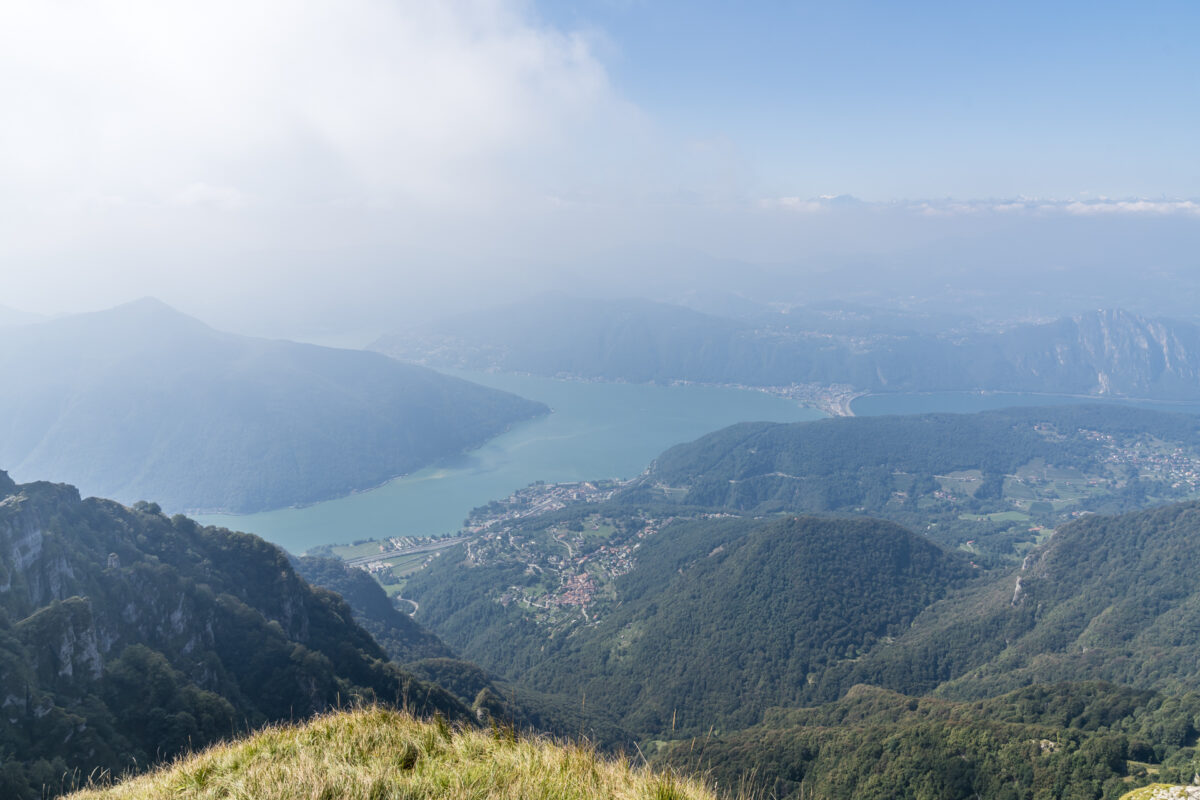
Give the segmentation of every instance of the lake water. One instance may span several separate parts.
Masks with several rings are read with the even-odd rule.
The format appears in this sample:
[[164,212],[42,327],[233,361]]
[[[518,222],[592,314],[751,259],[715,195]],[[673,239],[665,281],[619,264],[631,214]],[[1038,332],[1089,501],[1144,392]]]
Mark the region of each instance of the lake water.
[[740,421],[801,421],[821,418],[822,413],[760,392],[708,387],[573,382],[525,376],[447,371],[451,374],[543,402],[554,410],[550,415],[517,426],[461,458],[393,480],[380,488],[313,505],[246,515],[194,515],[203,524],[220,525],[257,534],[297,554],[316,545],[400,535],[427,536],[456,531],[470,510],[539,480],[560,482],[636,476],[664,449]]
[[1039,394],[996,392],[946,392],[939,393],[883,394],[862,396],[852,401],[850,409],[857,416],[873,416],[893,414],[914,414],[939,412],[968,413],[1018,406],[1053,406],[1089,403],[1115,403],[1155,410],[1200,414],[1200,403],[1181,403]]

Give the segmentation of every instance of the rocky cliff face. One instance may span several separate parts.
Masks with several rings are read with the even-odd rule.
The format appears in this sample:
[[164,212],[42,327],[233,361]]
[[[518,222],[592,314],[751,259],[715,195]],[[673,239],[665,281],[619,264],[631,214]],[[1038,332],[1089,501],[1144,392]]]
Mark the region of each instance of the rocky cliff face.
[[0,796],[24,796],[3,781],[18,773],[36,787],[41,764],[60,775],[75,770],[143,768],[156,760],[225,736],[247,724],[304,716],[356,698],[403,703],[458,719],[470,712],[440,688],[422,683],[393,665],[367,632],[354,623],[349,607],[335,594],[311,587],[293,571],[284,552],[254,536],[201,527],[186,517],[166,518],[155,504],[141,503],[132,508],[96,498],[81,499],[74,487],[42,483],[15,485],[0,471],[0,688],[0,754],[14,754],[15,763],[0,763]]
[[[0,501],[0,570],[4,574],[0,580],[0,595],[9,595],[6,605],[23,610],[30,610],[64,598],[66,589],[74,577],[74,571],[64,554],[57,548],[45,549],[47,506],[32,501],[30,497],[13,485],[10,494]],[[53,502],[80,503],[79,493],[72,487],[46,484],[38,487],[37,492],[53,497]]]
[[1041,391],[1058,391],[1106,396],[1122,396],[1170,399],[1200,398],[1200,332],[1192,325],[1149,319],[1121,310],[1101,310],[1048,324],[1012,331],[999,338],[1000,349],[1026,385]]
[[[1023,325],[998,334],[944,327],[875,325],[870,314],[848,327],[830,316],[794,314],[763,317],[753,325],[660,304],[616,301],[582,301],[563,298],[550,303],[500,309],[380,340],[373,346],[385,353],[426,363],[638,382],[679,380],[776,386],[798,383],[846,384],[861,390],[884,392],[964,391],[1017,391],[1200,400],[1200,330],[1190,324],[1144,318],[1118,309],[1097,311],[1041,325]],[[546,337],[545,330],[564,331],[562,336]]]

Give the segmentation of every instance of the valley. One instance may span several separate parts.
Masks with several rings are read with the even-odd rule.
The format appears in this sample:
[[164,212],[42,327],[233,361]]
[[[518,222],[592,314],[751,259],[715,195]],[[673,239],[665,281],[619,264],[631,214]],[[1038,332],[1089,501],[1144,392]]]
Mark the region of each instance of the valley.
[[471,511],[537,482],[568,483],[637,476],[665,448],[746,418],[787,422],[821,418],[821,412],[762,392],[693,385],[663,386],[577,381],[493,373],[454,371],[449,375],[532,400],[552,409],[550,414],[517,425],[463,456],[416,471],[370,490],[307,506],[245,515],[199,514],[194,517],[205,524],[220,525],[253,532],[297,554],[325,544],[342,544],[365,539],[384,541],[394,537],[439,537],[459,531]]
[[[488,441],[371,489],[312,504],[241,515],[200,515],[199,523],[251,528],[302,556],[288,556],[260,539],[200,525],[146,501],[127,509],[47,485],[6,483],[0,514],[12,512],[4,575],[20,576],[33,605],[14,605],[10,639],[0,618],[0,670],[31,685],[51,743],[76,716],[117,737],[121,749],[99,753],[106,764],[148,760],[138,726],[151,725],[163,742],[217,741],[215,725],[241,711],[263,725],[299,699],[305,715],[327,709],[342,690],[363,698],[425,691],[427,708],[460,720],[570,736],[588,734],[600,747],[639,753],[656,765],[709,775],[726,791],[750,774],[757,791],[844,797],[927,781],[946,796],[999,795],[1006,780],[1035,798],[1060,796],[1062,784],[1106,800],[1153,779],[1181,780],[1196,758],[1195,700],[1200,678],[1190,661],[1193,594],[1184,582],[1160,575],[1158,563],[1192,560],[1191,515],[1200,496],[1200,418],[1192,404],[1111,399],[1083,406],[1072,396],[1034,393],[864,393],[850,384],[646,383],[452,370],[433,378],[546,414],[514,422]],[[118,621],[109,604],[124,595],[105,583],[134,574],[154,609],[174,592],[228,628],[222,636],[196,631],[186,611],[170,633]],[[14,787],[34,786],[51,770],[88,758],[64,741],[22,756]],[[883,748],[935,758],[933,772],[896,760],[877,779],[863,755]],[[119,706],[145,675],[160,685],[151,722]],[[280,565],[284,599],[236,588],[241,575],[264,582],[267,563]],[[152,304],[136,311],[170,318],[204,342],[214,335]],[[1046,687],[1041,716],[1028,714],[1030,686]],[[24,537],[35,528],[44,543],[32,562]],[[0,739],[21,744],[15,711]],[[53,561],[73,547],[106,569],[79,560]],[[263,653],[238,635],[259,630]],[[953,754],[927,742],[953,740]],[[1091,708],[1106,722],[1079,721]]]
[[1200,46],[1200,3],[632,2],[625,0],[16,1],[0,12],[0,800],[1200,800]]
[[[1042,684],[1055,673],[1038,661],[1050,657],[1075,682],[1097,678],[1168,693],[1155,700],[1167,714],[1173,692],[1200,690],[1200,677],[1167,642],[1187,601],[1169,590],[1158,603],[1184,603],[1145,634],[1151,652],[1167,659],[1152,681],[1142,677],[1147,662],[1127,651],[1108,669],[1103,655],[1050,654],[1038,618],[1048,588],[1069,599],[1074,576],[1042,577],[1037,565],[1092,546],[1069,543],[1099,525],[1138,525],[1136,513],[1114,519],[1106,514],[1198,497],[1200,427],[1194,417],[1108,405],[1013,409],[969,416],[833,419],[790,425],[739,425],[663,453],[643,476],[617,483],[535,485],[474,511],[461,541],[408,578],[403,591],[421,604],[417,618],[467,657],[529,689],[619,699],[620,724],[652,741],[643,747],[664,763],[715,772],[733,783],[750,768],[784,797],[813,786],[842,797],[827,780],[846,780],[863,789],[867,766],[854,767],[854,733],[840,739],[845,722],[782,722],[784,709],[875,698],[866,736],[917,743],[960,724],[958,753],[974,765],[971,781],[1002,780],[995,769],[1024,769],[1020,742],[1041,737],[1085,758],[1121,725],[1158,725],[1122,713],[1098,733],[1086,724],[1042,721],[1010,725],[1005,697],[995,700],[971,724],[904,717],[916,697],[932,691],[957,701],[1014,692],[1020,680],[1005,676],[1016,664]],[[1191,733],[1152,754],[1127,732],[1123,760],[1085,778],[1066,756],[1032,764],[1028,787],[1062,780],[1089,785],[1097,797],[1117,797],[1131,781],[1182,775],[1193,754]],[[856,527],[845,511],[899,522],[918,532],[898,551],[900,529]],[[774,487],[801,481],[826,488],[800,493],[737,490],[741,473]],[[1072,683],[1056,703],[1076,704],[1076,692],[1116,697],[1119,685],[1094,689]],[[866,682],[901,694],[871,696],[851,687]],[[888,780],[908,782],[917,766],[895,766]],[[1096,648],[1096,621],[1073,623]],[[1157,564],[1156,548],[1192,547],[1163,541],[1140,556]],[[881,460],[874,448],[887,453],[888,471],[862,471]],[[1011,654],[995,636],[1024,637]],[[824,628],[822,608],[828,603],[838,625]],[[849,506],[805,504],[842,496]],[[1189,514],[1187,503],[1157,516]],[[1003,768],[987,752],[1001,747]],[[906,617],[904,602],[923,597]],[[1148,545],[1139,539],[1124,559]],[[938,551],[943,562],[920,561]],[[785,620],[807,619],[799,629]]]
[[[1060,524],[1100,510],[1124,509],[1162,502],[1200,497],[1200,438],[1176,417],[1118,407],[1096,407],[1090,419],[1064,409],[1000,412],[1002,419],[1019,423],[1032,435],[1020,447],[1037,449],[1035,457],[1010,463],[1002,474],[964,467],[994,457],[989,450],[968,451],[957,460],[935,460],[915,465],[897,463],[889,473],[858,475],[871,464],[869,455],[824,475],[774,470],[725,479],[733,498],[717,515],[754,513],[849,512],[885,517],[912,527],[945,547],[969,554],[977,568],[992,568],[1016,562]],[[399,594],[408,578],[432,564],[435,556],[462,543],[473,566],[490,567],[521,563],[543,577],[536,588],[513,591],[494,588],[490,594],[502,603],[516,602],[534,618],[559,625],[600,614],[599,607],[616,600],[612,581],[631,568],[639,541],[675,520],[712,516],[713,496],[683,480],[660,480],[679,456],[665,454],[646,475],[622,481],[540,482],[472,510],[459,531],[447,537],[368,540],[352,545],[323,545],[309,552],[337,557],[369,570],[391,594]],[[904,451],[907,421],[861,421],[845,423],[890,451]],[[814,483],[826,487],[762,503],[760,484]],[[876,481],[842,506],[829,504],[828,493],[845,484]],[[932,424],[956,425],[972,418],[946,417]],[[806,456],[820,463],[830,460],[819,451]],[[1159,424],[1158,436],[1141,430]],[[746,505],[747,492],[758,505]]]
[[[337,647],[338,629],[353,617],[360,656],[333,655],[325,685],[375,692],[397,680],[441,685],[444,712],[564,734],[585,730],[603,747],[637,747],[653,764],[708,774],[727,790],[750,773],[757,788],[784,796],[852,797],[894,783],[932,781],[951,796],[996,794],[1006,781],[1041,799],[1068,783],[1092,798],[1111,798],[1151,780],[1181,780],[1194,759],[1200,674],[1189,657],[1194,591],[1185,579],[1164,577],[1159,564],[1193,562],[1195,501],[1200,494],[1200,421],[1195,417],[1110,404],[1016,408],[965,415],[838,417],[787,423],[740,423],[666,449],[632,478],[534,483],[475,507],[447,537],[404,536],[315,547],[303,558],[289,558],[257,538],[204,527],[145,502],[130,510],[45,485],[6,484],[0,517],[2,563],[41,608],[16,606],[16,642],[2,647],[36,649],[41,638],[73,638],[72,669],[91,677],[64,684],[37,665],[42,695],[57,704],[56,719],[79,713],[131,732],[119,709],[87,710],[89,691],[117,699],[130,676],[170,668],[172,693],[159,700],[185,731],[187,709],[238,703],[237,686],[317,669],[321,659],[285,664],[282,640],[221,683],[205,671],[214,656],[171,656],[176,634],[217,649],[221,661],[247,651],[231,630],[214,639],[182,620],[179,634],[130,628],[110,616],[108,580],[161,568],[148,600],[199,577],[248,602],[308,646]],[[259,575],[284,558],[303,580],[338,593],[313,595],[324,610],[304,624],[290,616],[304,584],[283,568],[283,590],[237,589],[238,575]],[[100,537],[79,551],[115,554],[69,562],[74,583],[59,589],[38,574],[63,576],[58,544]],[[112,642],[112,631],[169,659],[107,645],[93,653],[88,640]],[[902,754],[877,776],[865,758],[881,747]],[[33,572],[23,566],[29,529],[44,531]],[[382,651],[403,673],[361,666]],[[243,609],[240,626],[263,625]],[[205,589],[190,602],[208,609]],[[287,677],[272,708],[287,699]],[[151,530],[161,543],[145,551]]]

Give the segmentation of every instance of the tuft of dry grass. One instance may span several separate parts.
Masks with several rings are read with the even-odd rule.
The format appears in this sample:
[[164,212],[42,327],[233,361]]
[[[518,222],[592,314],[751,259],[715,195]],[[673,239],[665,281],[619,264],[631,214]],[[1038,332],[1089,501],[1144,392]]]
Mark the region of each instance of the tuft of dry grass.
[[71,800],[109,800],[170,798],[175,800],[509,800],[716,800],[714,793],[696,781],[606,758],[587,747],[513,735],[506,731],[456,730],[440,719],[422,721],[397,711],[379,707],[323,715],[304,724],[274,726],[232,743],[218,745],[147,774],[110,786],[93,788],[70,795]]

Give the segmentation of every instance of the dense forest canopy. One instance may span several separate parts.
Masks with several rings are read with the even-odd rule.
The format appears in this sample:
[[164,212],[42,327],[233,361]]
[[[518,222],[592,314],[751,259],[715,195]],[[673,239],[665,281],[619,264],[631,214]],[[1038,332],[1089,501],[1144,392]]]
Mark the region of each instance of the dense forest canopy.
[[538,580],[521,567],[465,568],[450,554],[412,581],[411,590],[422,602],[422,618],[467,656],[525,686],[567,695],[583,692],[621,710],[623,725],[644,734],[752,724],[767,706],[802,701],[814,676],[844,659],[853,659],[883,638],[900,634],[922,609],[972,573],[966,562],[888,522],[789,518],[776,521],[712,520],[676,524],[647,540],[639,550],[637,568],[617,581],[618,605],[610,614],[563,637],[548,637],[513,606],[498,605],[486,588]]
[[998,800],[1116,800],[1134,787],[1150,782],[1189,783],[1196,769],[1196,721],[1200,711],[1200,694],[1173,697],[1096,682],[1037,685],[978,703],[959,703],[931,698],[917,698],[859,685],[836,702],[815,708],[773,710],[760,724],[740,731],[678,742],[658,753],[656,762],[708,775],[728,791],[749,785],[776,798],[818,797],[843,800],[865,797],[926,798],[994,798]]
[[94,498],[83,500],[72,486],[43,483],[16,485],[0,471],[0,685],[5,688],[0,724],[0,796],[16,798],[42,797],[42,787],[66,788],[97,770],[138,770],[267,721],[294,719],[355,701],[378,701],[463,720],[471,716],[468,707],[437,686],[419,680],[394,665],[367,632],[354,623],[350,607],[337,594],[311,587],[293,571],[284,552],[256,537],[198,525],[184,516],[166,517],[156,504],[142,503],[133,508]]

